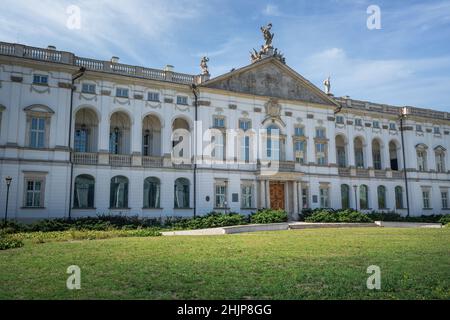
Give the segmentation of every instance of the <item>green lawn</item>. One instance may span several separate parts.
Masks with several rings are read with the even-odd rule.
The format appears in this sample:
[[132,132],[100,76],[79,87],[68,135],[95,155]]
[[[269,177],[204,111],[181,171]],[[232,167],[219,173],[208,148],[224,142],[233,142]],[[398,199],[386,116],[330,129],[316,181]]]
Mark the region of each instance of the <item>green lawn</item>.
[[[272,232],[224,236],[198,237],[120,238],[95,241],[32,243],[27,241],[23,248],[0,252],[0,299],[176,299],[410,299],[450,299],[450,227],[442,229],[383,229],[371,228],[349,229],[326,229]],[[66,268],[71,265],[78,265],[81,269],[81,291],[66,290]],[[378,291],[371,291],[366,288],[367,268],[371,265],[381,266],[382,288]]]

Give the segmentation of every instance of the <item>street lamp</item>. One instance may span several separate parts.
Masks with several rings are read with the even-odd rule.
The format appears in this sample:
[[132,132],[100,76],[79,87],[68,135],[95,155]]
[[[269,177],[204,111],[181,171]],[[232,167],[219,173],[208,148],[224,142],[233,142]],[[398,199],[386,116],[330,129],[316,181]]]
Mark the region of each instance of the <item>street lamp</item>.
[[7,221],[8,206],[9,198],[9,194],[10,186],[12,181],[12,177],[9,176],[5,178],[6,183],[7,187],[6,204],[5,215],[4,222],[5,227],[7,223]]
[[354,188],[355,202],[355,210],[358,211],[358,206],[357,191],[357,187],[359,186],[355,185],[352,187]]
[[403,122],[409,113],[409,111],[408,107],[402,107],[400,111],[399,119],[400,123],[400,129],[402,145],[403,168],[404,173],[405,187],[406,195],[407,211],[407,215],[409,218],[410,214],[409,197],[408,185],[408,181],[407,177],[405,149],[404,137],[404,133]]

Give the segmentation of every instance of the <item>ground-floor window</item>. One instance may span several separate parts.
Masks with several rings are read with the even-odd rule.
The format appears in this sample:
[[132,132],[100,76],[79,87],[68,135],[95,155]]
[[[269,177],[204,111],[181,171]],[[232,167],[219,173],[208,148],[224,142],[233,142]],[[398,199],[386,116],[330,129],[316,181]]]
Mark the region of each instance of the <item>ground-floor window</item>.
[[423,208],[426,209],[430,209],[430,190],[426,189],[424,189],[423,191],[422,189],[423,204]]
[[219,182],[215,184],[215,208],[226,208],[228,207],[227,196],[227,183],[225,182]]
[[448,192],[446,189],[445,191],[441,191],[441,197],[442,205],[442,209],[446,209],[450,208],[448,206]]
[[44,191],[45,179],[42,177],[25,177],[25,194],[24,207],[31,208],[40,208],[44,207]]
[[302,201],[303,209],[305,209],[310,208],[309,201],[309,192],[307,187],[303,187],[305,188],[302,188]]
[[367,210],[369,206],[368,205],[368,187],[365,185],[361,185],[360,188],[360,209],[363,210]]
[[253,187],[251,184],[241,185],[241,207],[244,209],[248,209],[253,207]]
[[190,187],[189,180],[184,178],[180,178],[175,181],[174,190],[174,206],[176,209],[189,208],[190,204]]
[[330,207],[329,202],[329,191],[328,187],[321,187],[319,191],[320,193],[320,204],[321,208],[328,208]]
[[350,198],[350,189],[348,185],[347,184],[343,184],[342,186],[341,184],[341,199],[342,209],[349,209],[350,207],[350,201],[349,196]]
[[397,186],[396,188],[395,186],[395,193],[396,205],[396,209],[402,209],[404,208],[403,203],[403,190],[401,186]]
[[81,175],[76,177],[75,181],[74,196],[74,208],[81,209],[94,208],[94,199],[95,185],[95,181],[93,177],[89,175]]
[[385,186],[380,186],[377,188],[378,204],[378,209],[386,209],[386,190]]
[[145,208],[152,209],[160,208],[160,181],[158,178],[154,177],[150,177],[145,179],[144,184],[144,203],[143,207]]
[[128,178],[121,176],[116,176],[111,179],[110,190],[110,209],[128,209]]

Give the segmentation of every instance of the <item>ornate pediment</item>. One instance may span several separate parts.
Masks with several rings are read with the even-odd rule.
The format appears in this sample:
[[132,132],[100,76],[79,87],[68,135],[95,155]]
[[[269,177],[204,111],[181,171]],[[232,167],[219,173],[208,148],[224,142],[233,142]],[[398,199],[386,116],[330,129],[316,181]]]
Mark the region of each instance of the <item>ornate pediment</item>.
[[271,57],[252,64],[248,66],[231,72],[207,82],[203,86],[235,92],[276,98],[290,100],[297,100],[333,106],[337,106],[336,102],[308,81],[293,70],[275,58]]

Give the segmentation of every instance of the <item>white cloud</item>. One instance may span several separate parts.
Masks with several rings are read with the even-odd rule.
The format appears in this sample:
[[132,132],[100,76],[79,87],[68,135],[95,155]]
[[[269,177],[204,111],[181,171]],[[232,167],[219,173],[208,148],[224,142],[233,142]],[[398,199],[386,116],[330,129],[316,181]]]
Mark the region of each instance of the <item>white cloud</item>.
[[263,11],[263,14],[267,16],[280,16],[281,14],[280,10],[279,10],[278,6],[271,4],[267,4]]

